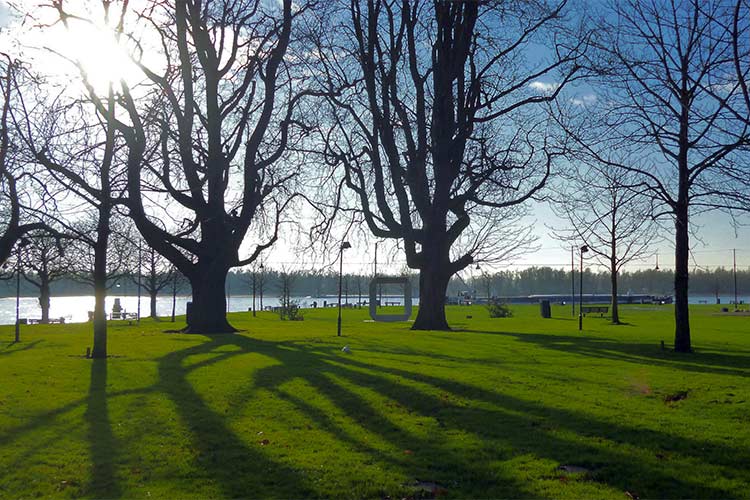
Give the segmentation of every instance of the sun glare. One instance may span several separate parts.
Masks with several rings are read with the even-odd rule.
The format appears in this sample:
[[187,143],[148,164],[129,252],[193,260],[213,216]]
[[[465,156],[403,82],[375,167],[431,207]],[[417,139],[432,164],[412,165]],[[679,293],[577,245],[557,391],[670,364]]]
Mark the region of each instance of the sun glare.
[[124,44],[118,41],[114,33],[105,26],[97,26],[90,23],[78,21],[69,23],[67,27],[57,32],[55,37],[56,43],[54,50],[66,58],[78,64],[85,74],[87,79],[97,91],[104,91],[110,83],[116,83],[121,80],[130,81],[137,77],[139,70],[130,59]]
[[140,81],[143,75],[139,69],[130,59],[127,44],[116,37],[115,30],[104,22],[103,12],[91,7],[84,2],[65,5],[74,10],[66,23],[61,22],[56,11],[52,7],[40,9],[27,0],[22,0],[19,4],[25,7],[25,11],[9,20],[5,30],[0,30],[0,42],[23,55],[24,59],[32,63],[37,71],[74,89],[81,80],[81,69],[85,74],[87,79],[97,92],[105,92],[109,84],[124,80],[132,85]]

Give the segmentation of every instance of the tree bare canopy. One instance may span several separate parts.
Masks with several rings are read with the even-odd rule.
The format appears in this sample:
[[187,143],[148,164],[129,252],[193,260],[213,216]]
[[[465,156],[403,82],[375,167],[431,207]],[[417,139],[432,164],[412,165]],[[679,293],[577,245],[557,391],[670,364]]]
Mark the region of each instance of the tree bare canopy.
[[[101,2],[106,16],[115,8],[121,21],[115,28],[130,45],[134,61],[146,81],[134,87],[122,81],[118,87],[117,118],[90,84],[89,95],[101,116],[111,117],[127,145],[127,204],[130,216],[149,245],[172,262],[191,283],[194,314],[189,318],[188,331],[205,333],[234,331],[226,320],[225,282],[228,269],[253,262],[262,252],[276,241],[282,213],[294,198],[288,187],[299,171],[291,158],[284,161],[288,144],[295,139],[299,122],[294,115],[295,105],[304,97],[304,78],[294,77],[295,56],[289,51],[295,18],[304,14],[307,8],[285,0],[279,3],[260,0],[179,0],[173,3],[151,1],[138,11],[128,11],[128,3]],[[239,256],[240,247],[249,233],[262,239],[247,256]],[[163,221],[171,218],[183,222],[178,231],[170,231]],[[61,18],[72,16],[60,1],[55,2]]]
[[71,271],[71,259],[66,258],[65,251],[71,247],[70,240],[56,238],[41,232],[30,234],[29,244],[24,247],[21,253],[23,267],[22,268],[24,279],[39,290],[39,302],[41,309],[41,323],[48,324],[50,319],[49,315],[51,302],[51,284],[69,275]]
[[[600,116],[598,127],[591,123],[580,129],[589,131],[574,134],[595,159],[637,175],[644,187],[657,203],[657,216],[671,217],[675,227],[675,349],[683,353],[691,350],[688,304],[688,280],[690,217],[698,212],[718,209],[731,213],[750,210],[750,171],[746,155],[750,140],[749,103],[740,76],[745,74],[749,47],[748,20],[737,20],[733,3],[692,0],[668,3],[652,0],[630,0],[613,4],[600,24],[597,55],[601,79],[597,91],[602,92],[595,109],[582,109],[584,116]],[[614,161],[607,153],[617,149],[627,161]]]
[[554,212],[568,223],[566,229],[554,229],[555,237],[576,246],[585,244],[601,264],[609,268],[611,288],[612,323],[620,323],[618,301],[618,275],[623,266],[648,254],[650,245],[657,237],[657,228],[652,216],[652,200],[643,193],[643,186],[636,174],[609,165],[589,164],[583,163],[565,173],[557,184],[552,199]]
[[[495,232],[507,229],[523,202],[535,196],[545,184],[555,158],[564,153],[562,146],[551,139],[543,107],[582,74],[578,61],[587,46],[587,35],[566,29],[566,0],[550,6],[549,2],[495,2],[354,0],[338,2],[326,22],[337,21],[335,29],[327,29],[319,40],[319,55],[325,69],[321,79],[330,96],[332,126],[321,141],[328,164],[343,168],[343,184],[353,196],[371,232],[378,238],[395,238],[402,242],[409,268],[420,270],[420,307],[413,329],[447,329],[444,306],[449,277],[473,263]],[[548,51],[537,52],[535,44],[546,44]],[[344,200],[347,189],[337,195]]]
[[6,54],[0,52],[0,213],[3,219],[0,228],[0,264],[5,263],[13,251],[13,247],[22,236],[33,231],[44,230],[52,234],[57,234],[38,215],[35,210],[29,210],[31,202],[25,190],[33,188],[33,182],[24,168],[28,158],[22,151],[23,143],[16,133],[15,118],[12,111],[18,107],[23,78],[20,74],[26,74],[20,63]]

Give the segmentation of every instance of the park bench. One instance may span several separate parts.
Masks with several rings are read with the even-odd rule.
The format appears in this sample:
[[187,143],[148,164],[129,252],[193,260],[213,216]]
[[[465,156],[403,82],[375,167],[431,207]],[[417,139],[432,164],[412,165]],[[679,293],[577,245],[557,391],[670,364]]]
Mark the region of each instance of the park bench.
[[[19,318],[19,324],[28,324],[26,325],[42,324],[42,318]],[[59,318],[49,318],[48,324],[65,324],[65,320],[64,316]]]
[[126,312],[122,311],[124,312],[112,312],[110,315],[110,320],[137,320],[138,318],[138,314],[136,313],[130,313]]
[[603,314],[607,313],[609,308],[608,306],[582,306],[581,311],[584,316],[588,313],[599,313],[601,317]]

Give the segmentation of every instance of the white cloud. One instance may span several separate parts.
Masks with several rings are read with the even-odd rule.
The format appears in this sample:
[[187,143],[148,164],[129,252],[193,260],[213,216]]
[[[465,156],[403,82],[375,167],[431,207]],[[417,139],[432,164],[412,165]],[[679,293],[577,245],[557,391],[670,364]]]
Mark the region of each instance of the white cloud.
[[551,93],[555,91],[560,87],[559,83],[549,83],[538,81],[534,81],[529,84],[530,88],[534,90],[539,91],[543,93]]
[[597,96],[594,94],[583,94],[585,95],[575,97],[571,99],[571,104],[578,106],[588,106],[593,104],[597,102]]

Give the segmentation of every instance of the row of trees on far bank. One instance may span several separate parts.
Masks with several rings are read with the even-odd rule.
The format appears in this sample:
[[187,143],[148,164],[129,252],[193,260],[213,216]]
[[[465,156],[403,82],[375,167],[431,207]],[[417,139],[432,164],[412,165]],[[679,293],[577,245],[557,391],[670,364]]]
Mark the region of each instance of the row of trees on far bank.
[[[488,272],[479,270],[462,278],[454,276],[447,289],[448,297],[456,297],[467,292],[483,297],[508,297],[552,294],[571,295],[571,274],[569,270],[546,267],[531,267],[523,270]],[[268,267],[262,271],[243,270],[230,272],[227,277],[226,287],[228,296],[253,296],[253,274],[255,274],[256,309],[261,310],[261,297],[274,299],[279,297],[283,288],[282,283],[286,278],[292,297],[335,297],[338,292],[338,273],[331,272],[290,271]],[[110,294],[116,296],[137,296],[139,280],[143,297],[150,297],[150,316],[156,318],[156,300],[158,296],[170,296],[175,286],[178,294],[189,294],[190,290],[184,279],[170,270],[152,273],[150,255],[144,255],[143,272],[140,281],[137,275],[129,272],[112,278],[109,286]],[[77,276],[66,274],[54,274],[54,280],[47,278],[48,290],[40,286],[44,275],[33,271],[26,271],[21,286],[22,296],[39,296],[40,303],[54,296],[78,296],[90,294],[91,285]],[[621,295],[633,294],[672,295],[674,271],[663,268],[620,272],[619,277]],[[691,295],[705,297],[732,297],[735,289],[735,274],[731,268],[720,267],[713,269],[702,268],[691,270]],[[347,302],[360,302],[368,299],[371,274],[343,274],[342,293]],[[609,270],[594,271],[588,267],[584,268],[583,285],[586,294],[608,294],[611,290],[611,276]],[[736,273],[738,294],[741,299],[750,295],[750,270],[738,269]],[[15,282],[5,279],[0,282],[0,296],[14,296]],[[418,274],[403,274],[412,280],[412,295],[419,297]],[[398,286],[386,289],[385,293],[397,295],[402,292]],[[578,270],[574,289],[578,292]],[[12,278],[13,274],[5,274],[6,278]]]
[[[0,66],[2,105],[0,168],[5,219],[0,238],[0,259],[7,260],[22,235],[44,230],[61,248],[66,238],[88,247],[90,277],[96,297],[93,356],[107,357],[104,298],[124,252],[114,251],[120,232],[137,231],[141,252],[162,258],[189,281],[194,305],[185,332],[214,333],[234,331],[226,319],[226,281],[231,269],[256,264],[289,227],[309,228],[310,246],[324,253],[338,251],[343,228],[362,227],[375,237],[395,240],[409,268],[419,272],[420,307],[413,329],[448,329],[444,304],[453,277],[477,263],[503,262],[534,243],[524,222],[530,200],[550,200],[571,229],[555,231],[559,238],[585,245],[608,264],[615,312],[621,267],[645,252],[654,233],[651,221],[666,221],[674,227],[675,350],[692,350],[687,303],[691,216],[702,211],[723,210],[734,216],[750,210],[750,6],[746,0],[724,2],[633,0],[579,9],[568,0],[519,2],[347,0],[334,1],[194,0],[131,2],[55,0],[17,15],[20,22],[8,29],[17,42]],[[42,55],[27,47],[47,35],[69,40],[83,33],[88,43],[106,43],[118,65],[102,76],[103,61],[89,61],[85,50],[64,55],[53,47]]]

